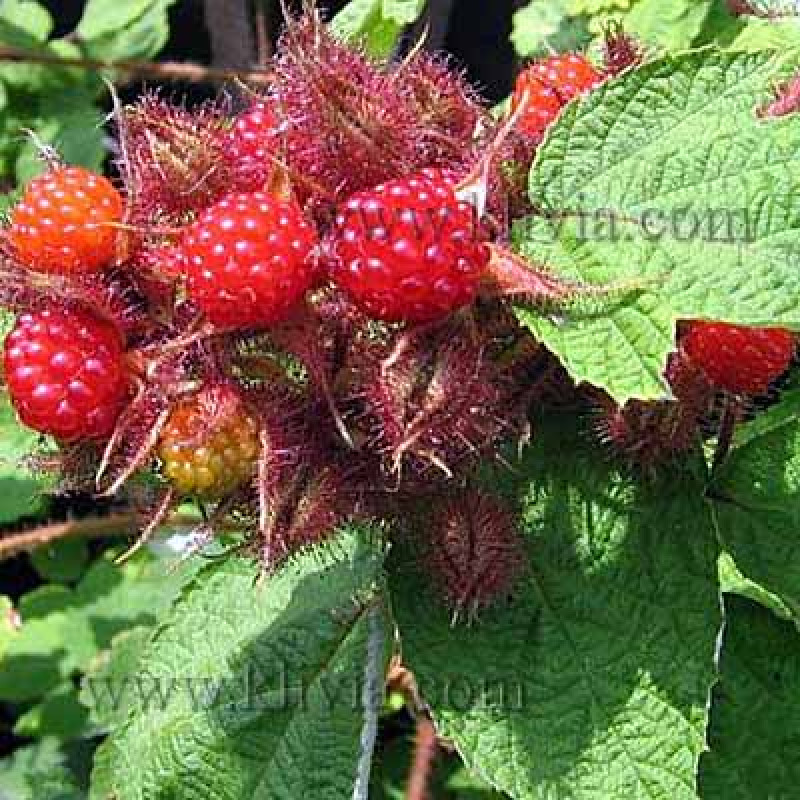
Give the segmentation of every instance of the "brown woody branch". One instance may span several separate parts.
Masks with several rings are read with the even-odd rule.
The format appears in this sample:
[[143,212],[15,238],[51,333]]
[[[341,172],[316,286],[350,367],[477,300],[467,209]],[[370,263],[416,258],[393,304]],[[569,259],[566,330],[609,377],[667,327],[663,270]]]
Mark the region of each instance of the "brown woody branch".
[[78,57],[65,57],[45,52],[38,52],[6,45],[0,45],[0,62],[24,63],[77,68],[92,71],[114,71],[133,78],[138,77],[150,78],[164,82],[176,82],[218,84],[230,82],[243,82],[251,84],[268,84],[271,78],[271,73],[264,69],[237,70],[218,67],[208,67],[194,63],[166,62],[155,63],[142,61],[124,60],[111,62],[102,60]]
[[120,513],[107,516],[78,519],[42,526],[29,531],[0,535],[0,562],[67,538],[102,538],[112,536],[131,536],[136,533],[139,521],[138,515],[130,513]]

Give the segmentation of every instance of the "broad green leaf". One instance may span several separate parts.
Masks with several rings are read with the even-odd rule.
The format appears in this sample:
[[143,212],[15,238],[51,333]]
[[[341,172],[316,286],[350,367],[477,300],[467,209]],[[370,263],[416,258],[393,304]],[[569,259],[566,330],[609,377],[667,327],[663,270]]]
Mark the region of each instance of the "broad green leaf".
[[388,631],[381,619],[383,546],[376,536],[348,529],[327,545],[300,555],[277,573],[259,582],[259,568],[247,560],[231,559],[202,572],[153,639],[131,679],[116,688],[119,704],[127,703],[132,712],[127,723],[103,745],[96,761],[91,797],[97,800],[112,795],[118,800],[153,798],[240,800],[296,800],[300,798],[352,798],[364,718],[361,699],[368,645],[373,625]]
[[796,620],[800,619],[800,389],[785,393],[779,404],[741,428],[730,456],[711,489],[716,523],[720,540],[744,576],[775,595],[792,610]]
[[383,15],[383,0],[351,0],[331,21],[330,26],[335,36],[343,41],[361,45],[371,55],[377,58],[384,58],[389,55],[402,31],[402,26],[395,21]]
[[635,35],[645,44],[658,46],[670,51],[687,50],[701,31],[714,0],[638,0],[625,18],[625,29]]
[[52,584],[44,586],[24,596],[19,603],[21,626],[8,641],[0,670],[0,699],[18,702],[37,699],[59,686],[67,679],[85,670],[97,653],[108,647],[116,633],[136,625],[153,625],[172,603],[184,580],[184,575],[168,573],[166,565],[143,556],[119,568],[105,559],[94,563],[75,590]]
[[714,652],[720,624],[715,545],[702,477],[676,472],[649,486],[622,477],[584,446],[578,434],[545,435],[541,427],[537,445],[516,468],[520,475],[517,498],[530,558],[528,574],[510,606],[500,605],[470,627],[450,627],[450,616],[416,577],[415,569],[400,570],[393,586],[393,604],[399,628],[404,664],[414,673],[441,733],[454,741],[467,766],[516,800],[694,800],[697,763],[704,746],[708,697],[714,678]]
[[43,506],[42,493],[48,486],[48,481],[34,475],[23,466],[23,461],[34,449],[39,438],[37,434],[22,427],[17,420],[5,391],[0,396],[0,525],[6,525],[26,516],[31,515],[41,510]]
[[774,84],[799,68],[798,54],[735,54],[704,51],[656,61],[605,85],[565,110],[540,148],[531,175],[531,201],[546,214],[520,222],[514,235],[521,251],[531,259],[568,278],[621,289],[594,303],[580,303],[556,320],[530,309],[519,309],[519,318],[560,358],[574,378],[603,387],[621,402],[633,397],[653,398],[665,395],[661,375],[668,353],[673,347],[675,321],[684,318],[709,318],[754,325],[781,325],[800,330],[800,266],[796,255],[800,210],[792,200],[800,175],[800,117],[762,121],[754,111],[771,97]]
[[766,610],[744,599],[729,596],[726,600],[726,628],[719,683],[714,691],[709,742],[710,750],[701,761],[701,788],[703,800],[793,800],[800,784],[800,762],[797,757],[800,747],[800,636],[792,625],[776,618]]

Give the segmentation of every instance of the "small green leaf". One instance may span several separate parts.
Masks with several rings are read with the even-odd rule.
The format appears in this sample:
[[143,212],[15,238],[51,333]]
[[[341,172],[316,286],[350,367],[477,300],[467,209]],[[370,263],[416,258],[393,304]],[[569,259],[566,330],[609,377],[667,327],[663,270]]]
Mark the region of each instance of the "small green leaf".
[[550,421],[537,429],[537,444],[519,465],[516,495],[530,556],[528,575],[509,606],[501,604],[470,628],[450,626],[450,616],[416,577],[416,568],[399,564],[393,584],[393,604],[400,632],[404,664],[415,674],[423,699],[429,703],[441,734],[453,740],[468,767],[517,800],[694,800],[697,764],[704,747],[709,692],[715,678],[714,654],[721,621],[716,573],[717,554],[702,478],[678,471],[646,486],[616,473],[573,432],[557,429]]
[[709,741],[710,751],[702,758],[700,782],[703,800],[793,800],[800,782],[800,762],[797,757],[800,747],[800,638],[795,627],[747,600],[731,596],[726,598],[726,629],[719,682],[714,691]]
[[721,553],[719,561],[719,573],[721,590],[726,593],[735,594],[749,599],[770,610],[782,619],[789,620],[793,618],[791,610],[778,596],[751,580],[742,575],[731,556],[727,553]]
[[77,581],[85,570],[88,560],[88,543],[83,539],[66,539],[39,548],[31,554],[31,560],[34,567],[44,580],[59,583],[71,583]]
[[799,69],[798,52],[783,54],[732,54],[705,50],[656,61],[612,81],[565,109],[538,151],[530,182],[531,202],[544,213],[519,224],[515,237],[523,253],[533,262],[573,280],[619,288],[604,298],[569,309],[557,320],[530,309],[519,309],[519,317],[561,360],[575,379],[603,387],[621,403],[632,397],[657,398],[666,394],[661,376],[679,319],[706,318],[751,325],[781,325],[800,331],[800,270],[795,252],[800,216],[785,200],[800,179],[800,116],[763,121],[754,112],[772,96],[773,85]]
[[76,31],[88,56],[111,62],[129,59],[149,59],[156,55],[165,45],[169,35],[168,10],[177,0],[137,0],[122,3],[117,0],[90,0],[86,4],[83,15]]
[[63,740],[75,739],[83,735],[88,717],[88,711],[79,701],[78,692],[72,684],[65,684],[49,693],[43,700],[18,718],[14,727],[14,734],[21,737],[40,738],[50,736]]
[[689,49],[701,31],[713,5],[713,0],[637,0],[625,18],[625,29],[647,44],[658,46],[670,51],[680,51]]
[[[274,575],[260,582],[257,564],[234,558],[201,572],[157,633],[128,681],[116,688],[118,707],[130,707],[129,721],[106,741],[96,758],[91,797],[139,800],[144,797],[172,797],[190,800],[212,797],[293,800],[304,797],[351,800],[365,715],[361,703],[366,656],[381,602],[383,546],[376,535],[350,529],[326,545],[300,555]],[[377,626],[382,647],[387,642]]]
[[0,671],[0,699],[18,702],[38,699],[71,677],[85,670],[97,653],[109,647],[114,635],[136,625],[154,625],[161,614],[170,607],[185,578],[180,574],[170,574],[163,563],[153,561],[145,554],[120,568],[105,560],[95,562],[74,591],[51,583],[24,596],[19,603],[21,625],[8,642]]
[[38,435],[20,425],[17,420],[6,393],[2,392],[0,396],[0,525],[6,525],[26,516],[31,515],[41,510],[43,506],[42,492],[47,488],[49,482],[33,474],[22,466],[22,460],[33,451],[39,439]]
[[335,36],[342,41],[362,45],[370,55],[377,58],[384,58],[389,55],[402,31],[402,26],[383,15],[382,0],[352,0],[331,20],[330,27]]
[[29,48],[36,44],[41,44],[47,41],[54,27],[53,19],[48,10],[41,4],[32,0],[4,0],[0,5],[0,42],[17,47]]
[[138,626],[122,632],[115,636],[108,650],[102,651],[89,666],[82,684],[80,700],[90,713],[90,722],[99,731],[108,731],[118,727],[126,720],[128,709],[124,688],[136,671],[143,653],[152,636],[152,628],[148,626]]
[[419,17],[425,6],[425,0],[383,0],[382,5],[382,13],[384,18],[393,22],[401,26],[406,26],[415,22]]
[[81,800],[73,777],[66,765],[67,755],[58,740],[52,737],[32,745],[16,749],[12,755],[0,760],[0,796],[5,800]]
[[550,0],[546,2],[535,0],[514,13],[511,40],[518,55],[524,58],[529,58],[546,55],[551,49],[559,52],[583,49],[588,43],[590,38],[584,16],[571,16],[568,12],[568,0]]

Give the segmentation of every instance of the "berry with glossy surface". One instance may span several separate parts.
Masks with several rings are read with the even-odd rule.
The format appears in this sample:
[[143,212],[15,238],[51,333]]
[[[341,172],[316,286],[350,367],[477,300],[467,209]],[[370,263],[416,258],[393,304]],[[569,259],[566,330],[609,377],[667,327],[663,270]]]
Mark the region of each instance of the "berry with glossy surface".
[[226,156],[231,165],[231,170],[236,188],[241,191],[257,191],[264,187],[275,164],[276,132],[277,119],[265,102],[257,102],[237,115],[226,140]]
[[5,342],[5,372],[11,399],[23,423],[36,431],[52,435],[65,442],[106,437],[111,433],[127,397],[129,387],[121,336],[111,324],[84,311],[51,309],[21,315]]
[[696,322],[691,325],[682,343],[684,350],[693,363],[702,369],[709,381],[716,387],[737,394],[762,394],[768,391],[770,384],[788,369],[795,348],[791,332],[778,328],[756,328],[713,322]]
[[216,424],[208,421],[208,411],[200,400],[195,398],[180,405],[173,411],[161,435],[159,449],[163,473],[173,486],[182,494],[199,496],[211,500],[218,499],[239,487],[253,476],[259,451],[258,427],[254,419],[241,408],[235,409]]
[[519,120],[519,128],[531,136],[540,136],[559,114],[562,108],[574,98],[594,87],[602,81],[603,75],[583,56],[576,54],[557,54],[532,63],[517,78],[512,100],[512,107],[515,111],[522,102],[527,91],[528,103]]
[[473,301],[490,256],[473,207],[457,198],[451,176],[435,170],[427,170],[412,177],[391,181],[353,196],[344,206],[336,220],[332,270],[332,278],[369,316],[389,322],[425,322],[440,319]]
[[112,264],[116,255],[118,232],[117,224],[121,222],[123,215],[123,200],[119,193],[106,178],[79,167],[65,167],[55,169],[34,179],[29,183],[23,196],[12,212],[8,238],[18,259],[31,270],[59,274],[71,274],[97,272]]
[[316,243],[315,232],[296,204],[262,192],[231,194],[203,212],[185,234],[181,246],[189,297],[217,327],[228,330],[267,327],[284,321],[311,286],[315,276],[311,256]]

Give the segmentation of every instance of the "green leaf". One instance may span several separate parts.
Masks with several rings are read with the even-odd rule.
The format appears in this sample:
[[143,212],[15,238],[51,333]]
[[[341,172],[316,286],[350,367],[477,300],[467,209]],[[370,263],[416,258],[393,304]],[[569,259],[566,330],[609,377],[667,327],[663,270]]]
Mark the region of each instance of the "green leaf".
[[768,609],[781,618],[787,620],[791,620],[793,616],[791,610],[779,597],[758,584],[742,575],[731,556],[727,553],[722,553],[718,563],[721,588],[723,592],[734,594],[750,599]]
[[775,800],[793,800],[800,782],[800,761],[796,758],[800,747],[800,640],[796,628],[749,601],[729,596],[725,602],[727,622],[719,685],[715,689],[709,742],[710,750],[701,761],[701,787],[703,800],[752,800],[756,798]]
[[51,584],[44,586],[24,596],[18,605],[22,624],[7,643],[0,671],[0,699],[18,702],[37,699],[59,686],[67,679],[85,670],[97,653],[109,647],[114,636],[121,631],[136,625],[154,625],[161,614],[170,607],[184,580],[183,575],[169,573],[163,563],[153,561],[145,555],[119,568],[105,559],[95,562],[75,590]]
[[605,286],[628,287],[593,303],[576,303],[563,320],[554,320],[532,310],[519,309],[519,318],[560,358],[574,378],[606,388],[620,403],[632,397],[653,398],[665,395],[661,374],[673,344],[675,321],[684,318],[712,318],[741,324],[780,325],[800,330],[800,271],[795,254],[800,215],[787,201],[800,177],[800,118],[793,116],[767,122],[757,119],[754,110],[770,98],[775,83],[798,69],[798,55],[734,54],[703,51],[654,62],[605,85],[565,110],[540,148],[531,175],[531,199],[552,218],[533,217],[518,225],[515,236],[520,249],[531,260],[567,277]]
[[18,718],[14,727],[15,736],[35,738],[54,737],[62,740],[77,739],[85,733],[88,711],[79,701],[78,692],[72,684],[65,684],[51,692],[39,703]]
[[88,562],[88,545],[85,539],[65,539],[39,548],[31,554],[32,564],[42,578],[46,581],[60,583],[71,583],[77,581],[83,573]]
[[402,30],[402,26],[395,21],[384,16],[382,0],[352,0],[331,20],[330,27],[335,36],[343,41],[363,46],[368,53],[377,58],[385,58],[390,54]]
[[740,429],[729,458],[710,489],[719,538],[743,575],[779,598],[791,609],[796,619],[800,621],[800,503],[797,496],[800,491],[800,390],[785,393],[780,403]]
[[404,664],[415,674],[424,700],[430,704],[440,733],[454,741],[467,766],[516,800],[688,800],[694,797],[697,762],[704,747],[708,697],[714,678],[714,654],[720,623],[715,544],[701,479],[679,471],[645,487],[616,473],[583,445],[579,434],[559,431],[544,436],[541,426],[537,445],[516,468],[520,474],[517,500],[530,555],[529,573],[510,606],[499,606],[470,628],[450,627],[450,615],[426,595],[412,568],[400,571],[393,585],[393,604],[400,632]]
[[81,687],[80,700],[90,712],[90,722],[99,731],[108,731],[120,726],[127,717],[128,709],[124,702],[123,694],[118,689],[125,686],[138,669],[139,663],[146,646],[151,638],[152,628],[148,626],[139,626],[119,633],[112,641],[109,649],[101,652],[89,666]]
[[535,0],[514,13],[511,40],[518,55],[524,58],[529,58],[546,55],[551,49],[559,52],[582,49],[588,44],[590,38],[584,16],[570,16],[568,12],[568,0],[549,0],[545,2]]
[[112,794],[117,800],[152,797],[293,800],[304,797],[352,798],[364,718],[361,700],[368,640],[380,618],[383,548],[376,536],[350,529],[325,546],[303,554],[265,581],[259,581],[258,565],[235,558],[202,572],[155,636],[131,680],[117,689],[119,706],[127,703],[132,712],[126,725],[111,736],[97,756],[91,796],[98,800]]
[[12,601],[4,595],[0,595],[0,664],[1,664],[8,644],[15,634],[15,612]]
[[38,435],[21,426],[17,420],[6,393],[2,392],[0,396],[0,525],[7,525],[41,510],[43,506],[42,493],[47,487],[49,482],[42,478],[34,475],[22,465],[23,459],[33,451],[38,440]]
[[67,755],[56,738],[49,738],[30,746],[16,749],[12,755],[4,759],[0,759],[0,796],[5,800],[81,800],[82,796],[79,792],[73,775],[66,765]]
[[117,0],[89,0],[86,4],[82,18],[76,30],[76,34],[82,43],[88,56],[112,62],[129,59],[133,60],[152,58],[164,47],[169,35],[168,10],[177,0],[134,0],[122,3]]
[[773,49],[780,50],[800,47],[800,22],[796,19],[774,20],[751,19],[729,45],[731,49],[753,52],[758,50]]
[[625,18],[625,29],[647,44],[658,46],[670,51],[679,51],[688,49],[701,31],[713,4],[713,0],[638,0]]
[[425,6],[425,0],[382,0],[382,14],[384,18],[393,22],[401,26],[406,26],[415,22],[419,17]]
[[46,42],[52,32],[54,25],[52,17],[47,9],[39,3],[32,0],[4,0],[0,5],[0,42],[11,46],[27,48]]

